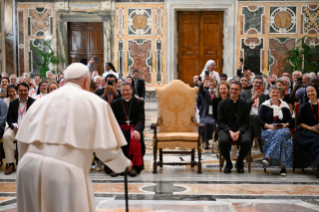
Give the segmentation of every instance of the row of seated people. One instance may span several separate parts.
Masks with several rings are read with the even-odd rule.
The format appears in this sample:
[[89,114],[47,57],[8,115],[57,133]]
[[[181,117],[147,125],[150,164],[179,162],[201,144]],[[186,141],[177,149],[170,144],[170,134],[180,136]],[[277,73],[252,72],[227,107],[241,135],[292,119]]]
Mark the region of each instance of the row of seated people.
[[[145,147],[143,139],[143,134],[145,117],[143,96],[138,96],[141,94],[135,92],[140,87],[136,85],[133,89],[134,82],[139,80],[132,77],[128,80],[124,79],[118,91],[116,88],[116,84],[117,80],[116,76],[112,74],[108,74],[106,77],[106,83],[105,87],[98,89],[94,81],[91,81],[91,91],[109,103],[129,145],[122,148],[124,153],[124,154],[133,161],[133,167],[129,173],[131,176],[135,176],[143,170],[143,156],[145,152]],[[49,80],[39,81],[36,91],[34,80],[39,76],[35,76],[35,79],[30,79],[26,76],[23,81],[17,85],[13,84],[5,86],[7,94],[5,95],[4,99],[0,99],[0,136],[3,137],[3,146],[6,164],[6,169],[5,174],[8,175],[16,171],[15,163],[17,163],[15,156],[16,145],[15,140],[16,133],[17,133],[25,115],[34,102],[40,100],[45,100],[45,96],[49,94],[65,84],[63,82],[60,87],[57,82],[49,82]],[[130,143],[131,138],[134,138],[138,145],[131,146]],[[3,77],[2,81],[6,84],[7,78]],[[119,173],[113,173],[113,176],[117,176]],[[134,73],[138,76],[139,70]],[[0,166],[2,166],[2,160],[0,160]],[[63,75],[62,77],[59,81],[63,80]],[[134,154],[131,153],[133,149]]]
[[[230,173],[232,168],[231,158],[229,152],[230,146],[230,142],[237,142],[241,146],[237,160],[236,165],[238,173],[244,173],[243,160],[247,155],[252,143],[253,138],[257,138],[259,145],[260,151],[265,154],[261,164],[264,168],[275,165],[281,165],[280,175],[285,176],[287,173],[286,168],[290,168],[294,166],[297,168],[304,168],[316,165],[319,161],[319,147],[316,141],[319,139],[317,92],[318,88],[318,81],[317,77],[312,78],[309,82],[305,81],[302,86],[297,82],[292,90],[293,95],[287,91],[288,86],[281,77],[267,90],[267,81],[261,76],[255,76],[251,83],[251,89],[243,89],[240,80],[232,80],[231,84],[226,81],[222,81],[218,84],[214,78],[206,76],[198,85],[199,89],[197,101],[197,108],[199,109],[200,121],[205,127],[202,133],[203,143],[208,144],[208,140],[212,139],[213,131],[218,138],[220,152],[226,160],[225,173]],[[290,128],[295,128],[294,102],[292,99],[297,97],[295,90],[301,94],[299,96],[304,97],[297,119],[297,127],[293,142]],[[232,151],[234,156],[237,146],[236,149]]]

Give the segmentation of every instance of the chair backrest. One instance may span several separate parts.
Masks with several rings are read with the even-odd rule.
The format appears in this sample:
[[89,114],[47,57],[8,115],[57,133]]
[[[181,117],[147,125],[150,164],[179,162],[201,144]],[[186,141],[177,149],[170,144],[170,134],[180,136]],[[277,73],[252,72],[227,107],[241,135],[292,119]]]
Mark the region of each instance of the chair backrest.
[[196,101],[198,91],[198,87],[192,88],[183,82],[179,80],[173,80],[168,84],[160,88],[156,88],[155,91],[158,103],[158,117],[162,118],[162,122],[159,127],[159,132],[195,132],[196,128],[195,124],[192,122],[191,118],[195,117]]

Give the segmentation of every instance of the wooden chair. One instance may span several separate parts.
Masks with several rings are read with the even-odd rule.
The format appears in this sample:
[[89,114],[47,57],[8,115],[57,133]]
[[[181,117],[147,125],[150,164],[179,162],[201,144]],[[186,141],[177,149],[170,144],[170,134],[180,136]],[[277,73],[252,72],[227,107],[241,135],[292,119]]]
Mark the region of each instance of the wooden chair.
[[[201,140],[201,132],[204,128],[203,124],[198,124],[195,118],[195,105],[197,96],[198,88],[191,88],[180,80],[173,80],[173,81],[161,88],[156,88],[155,91],[158,103],[158,117],[157,122],[152,124],[150,128],[154,130],[153,143],[153,155],[154,159],[153,168],[153,173],[157,173],[157,166],[163,167],[163,165],[191,165],[191,167],[197,166],[198,170],[197,173],[202,173],[201,160],[202,147]],[[163,163],[163,154],[191,154],[191,161],[182,163],[178,162]],[[178,146],[181,150],[186,149],[190,149],[190,151],[164,151],[164,149],[176,149]],[[197,151],[198,157],[198,161],[195,161],[195,148]],[[159,161],[157,161],[157,152],[159,149]]]
[[[222,172],[222,169],[224,165],[224,158],[222,154],[221,154],[219,150],[219,164],[220,172]],[[251,170],[251,158],[252,160],[251,152],[251,148],[250,148],[248,156],[248,171],[250,174]],[[240,142],[231,142],[230,144],[231,146],[236,145],[236,146],[239,145],[240,147]]]

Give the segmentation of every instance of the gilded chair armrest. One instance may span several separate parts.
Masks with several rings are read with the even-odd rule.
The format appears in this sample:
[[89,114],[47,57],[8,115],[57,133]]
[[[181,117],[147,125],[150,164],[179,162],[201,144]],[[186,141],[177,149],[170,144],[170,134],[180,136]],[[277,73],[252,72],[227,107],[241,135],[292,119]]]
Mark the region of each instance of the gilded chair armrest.
[[151,129],[156,130],[157,127],[160,126],[161,122],[162,124],[162,119],[163,118],[159,117],[156,123],[152,123],[151,125]]

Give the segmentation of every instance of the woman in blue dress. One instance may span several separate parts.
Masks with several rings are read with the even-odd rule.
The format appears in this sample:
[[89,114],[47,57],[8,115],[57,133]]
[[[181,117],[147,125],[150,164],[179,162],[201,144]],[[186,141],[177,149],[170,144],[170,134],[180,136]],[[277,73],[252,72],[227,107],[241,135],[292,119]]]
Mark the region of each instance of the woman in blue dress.
[[280,175],[285,177],[287,173],[286,168],[291,168],[293,165],[293,143],[291,139],[290,134],[289,125],[291,125],[291,115],[290,110],[288,104],[280,99],[281,90],[278,85],[274,85],[270,90],[270,98],[272,99],[266,101],[261,105],[259,113],[259,122],[263,129],[261,135],[262,140],[264,140],[264,158],[262,162],[265,169],[269,165],[281,165],[281,170]]

